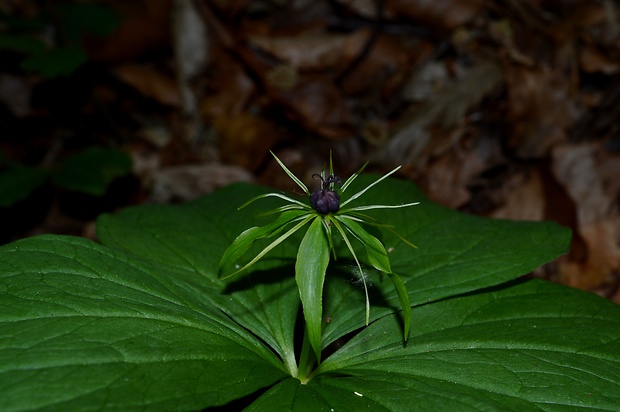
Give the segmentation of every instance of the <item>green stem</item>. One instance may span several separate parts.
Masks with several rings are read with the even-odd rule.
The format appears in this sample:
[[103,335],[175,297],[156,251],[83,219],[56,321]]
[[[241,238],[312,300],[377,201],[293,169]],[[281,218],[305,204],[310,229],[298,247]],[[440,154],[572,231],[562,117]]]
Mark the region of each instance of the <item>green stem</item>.
[[287,350],[283,360],[284,366],[285,364],[286,369],[291,376],[297,376],[298,374],[298,366],[296,362],[295,355],[294,353]]
[[315,355],[309,340],[307,328],[304,324],[304,331],[303,342],[300,357],[297,377],[301,382],[302,384],[306,384],[308,382],[311,371],[316,359]]

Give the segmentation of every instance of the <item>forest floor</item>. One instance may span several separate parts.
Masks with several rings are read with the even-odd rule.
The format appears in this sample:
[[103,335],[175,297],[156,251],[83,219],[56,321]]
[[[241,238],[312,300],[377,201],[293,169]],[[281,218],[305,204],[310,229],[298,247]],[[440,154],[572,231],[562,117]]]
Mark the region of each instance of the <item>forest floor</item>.
[[345,178],[369,160],[369,171],[384,172],[403,164],[396,177],[416,182],[431,200],[457,210],[493,218],[556,221],[574,230],[570,253],[536,271],[535,276],[596,292],[620,304],[620,6],[614,0],[535,0],[439,0],[427,3],[396,0],[245,0],[23,1],[0,4],[0,215],[3,243],[40,233],[76,234],[93,238],[96,215],[135,204],[184,202],[237,181],[250,181],[288,191],[296,189],[269,154],[270,149],[309,185],[333,152],[335,170]]

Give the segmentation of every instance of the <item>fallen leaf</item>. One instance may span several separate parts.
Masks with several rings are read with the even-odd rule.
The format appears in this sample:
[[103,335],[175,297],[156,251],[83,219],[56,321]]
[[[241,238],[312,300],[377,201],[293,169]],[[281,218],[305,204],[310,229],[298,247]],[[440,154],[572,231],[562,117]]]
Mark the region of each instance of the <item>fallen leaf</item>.
[[502,160],[496,140],[477,137],[463,140],[459,145],[454,145],[449,149],[442,151],[442,154],[430,163],[423,173],[422,186],[424,191],[431,200],[451,208],[460,208],[471,200],[471,194],[470,187],[479,175]]
[[[464,123],[463,119],[467,112],[478,106],[483,99],[494,92],[503,83],[503,75],[498,64],[492,61],[481,61],[462,73],[457,79],[447,79],[429,95],[428,100],[419,105],[411,106],[402,114],[396,127],[396,131],[391,139],[375,156],[383,162],[397,163],[411,163],[422,169],[428,158],[428,154],[438,155],[443,150],[458,142],[459,133],[451,133],[451,131]],[[452,137],[451,144],[431,142],[429,130],[431,126],[435,126],[447,136]],[[416,86],[410,86],[413,90]]]
[[545,157],[554,146],[566,141],[567,130],[575,123],[581,113],[579,108],[570,90],[571,83],[567,77],[558,71],[553,71],[546,69],[532,69],[515,66],[510,66],[507,71],[506,80],[508,95],[509,120],[512,124],[513,130],[510,140],[510,145],[516,152],[519,157],[528,159]]
[[[352,95],[368,91],[374,92],[378,102],[390,101],[397,94],[401,92],[410,75],[413,66],[427,59],[435,48],[429,43],[422,41],[409,39],[404,42],[405,38],[383,33],[374,36],[371,30],[363,29],[355,32],[348,36],[341,52],[341,59],[338,67],[342,88],[346,94]],[[350,67],[360,55],[363,59],[353,67]],[[367,54],[363,55],[365,47],[369,47]]]
[[274,102],[286,109],[286,114],[292,119],[300,123],[306,129],[330,138],[340,138],[352,136],[352,117],[344,97],[340,91],[329,77],[317,75],[299,75],[299,79],[292,88],[269,87],[269,93]]
[[89,38],[86,47],[90,58],[98,61],[117,62],[132,60],[154,50],[160,50],[170,44],[170,19],[172,8],[172,0],[141,0],[129,2],[125,1],[112,1],[108,3],[117,11],[122,18],[121,24],[112,35],[104,39],[96,38]]
[[159,69],[151,65],[133,64],[124,64],[116,67],[113,71],[115,75],[121,80],[135,89],[145,96],[155,100],[164,105],[175,107],[180,107],[181,103],[181,99],[178,85],[176,80]]
[[620,267],[620,215],[618,208],[614,206],[616,199],[609,196],[603,185],[604,179],[601,175],[598,165],[598,159],[600,149],[590,144],[571,145],[567,144],[558,146],[552,151],[553,171],[559,182],[564,186],[576,205],[577,219],[577,233],[587,245],[587,255],[584,262],[574,262],[566,267],[561,273],[566,275],[565,283],[574,286],[586,289],[592,288],[605,282],[612,272],[617,272]]
[[252,36],[247,39],[250,43],[275,57],[284,64],[294,67],[299,70],[324,70],[335,67],[343,58],[343,49],[348,40],[349,35],[343,35],[306,33],[298,36],[275,37],[261,36]]
[[407,17],[431,27],[439,27],[444,29],[451,30],[466,23],[479,13],[481,12],[484,6],[484,1],[480,0],[420,0],[416,1],[402,0],[387,0],[386,7],[393,14],[400,17]]
[[251,99],[256,92],[256,86],[242,67],[222,50],[214,48],[211,53],[212,59],[212,63],[205,80],[205,91],[200,94],[201,99],[200,104],[201,112],[206,122],[212,117],[234,115],[238,115],[245,111]]
[[536,169],[525,175],[514,175],[518,180],[518,182],[506,182],[505,186],[512,187],[507,192],[504,200],[504,204],[493,212],[490,217],[502,219],[537,221],[545,220],[546,201],[545,196],[545,189],[542,178]]
[[[388,19],[403,18],[408,18],[415,21],[423,23],[428,26],[451,30],[458,26],[463,24],[471,19],[483,10],[484,2],[481,0],[419,0],[414,2],[406,0],[385,0],[382,4],[384,18]],[[377,2],[372,0],[338,0],[339,3],[367,18],[377,18]]]
[[170,167],[155,171],[147,182],[151,189],[151,193],[152,201],[158,203],[181,202],[192,200],[212,192],[217,188],[226,186],[236,182],[243,181],[248,182],[252,181],[252,177],[250,173],[239,167],[220,164],[211,164],[207,165],[185,165]]
[[225,161],[246,169],[254,172],[263,162],[270,148],[283,137],[283,133],[279,132],[274,124],[262,117],[255,116],[248,113],[236,114],[238,115],[222,116],[216,117],[212,119],[212,123],[217,133],[218,146],[221,158]]
[[602,73],[608,75],[616,74],[620,69],[620,62],[616,59],[611,58],[607,53],[603,53],[594,47],[592,46],[585,46],[580,49],[579,59],[581,68],[586,72],[591,73]]

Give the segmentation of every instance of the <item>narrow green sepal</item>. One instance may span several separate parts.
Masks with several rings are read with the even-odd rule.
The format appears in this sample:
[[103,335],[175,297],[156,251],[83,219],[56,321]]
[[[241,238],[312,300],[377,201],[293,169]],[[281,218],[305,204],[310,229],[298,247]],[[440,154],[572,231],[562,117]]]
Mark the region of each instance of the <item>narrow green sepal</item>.
[[383,244],[374,236],[369,233],[359,224],[352,219],[345,216],[337,216],[337,218],[353,235],[357,239],[362,243],[367,253],[369,263],[378,270],[387,273],[391,273],[391,268],[387,252]]
[[369,163],[367,160],[366,164],[365,162],[360,169],[352,175],[342,184],[340,192],[343,193],[347,188],[362,172]]
[[289,170],[271,150],[270,152],[280,166],[295,183],[305,192],[307,196],[311,196],[309,190],[306,185]]
[[[260,227],[253,227],[241,233],[225,251],[220,261],[218,272],[221,279],[225,279],[234,275],[248,268],[255,263],[267,253],[299,229],[311,219],[306,212],[299,210],[291,210],[282,213],[276,220],[267,225]],[[231,273],[226,273],[232,267],[234,267],[236,261],[243,256],[255,241],[262,238],[269,238],[277,235],[283,231],[286,227],[295,222],[299,222],[294,227],[278,238],[260,252],[257,256],[244,266],[239,268],[235,267],[235,271]]]
[[367,325],[369,324],[370,312],[370,307],[368,291],[368,286],[366,280],[366,275],[363,270],[352,245],[348,237],[344,228],[340,223],[342,216],[333,216],[337,218],[331,220],[331,221],[341,235],[346,245],[354,259],[358,268],[359,272],[359,276],[362,282],[364,288],[366,304],[365,323]]

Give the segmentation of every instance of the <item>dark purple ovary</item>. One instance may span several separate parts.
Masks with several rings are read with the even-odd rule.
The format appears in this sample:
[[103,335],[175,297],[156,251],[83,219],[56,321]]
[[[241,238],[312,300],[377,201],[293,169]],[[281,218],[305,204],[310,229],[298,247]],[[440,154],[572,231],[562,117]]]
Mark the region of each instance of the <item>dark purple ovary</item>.
[[311,195],[310,200],[311,205],[318,213],[323,214],[334,213],[338,211],[340,206],[340,198],[339,194],[333,191],[325,190],[318,190]]

